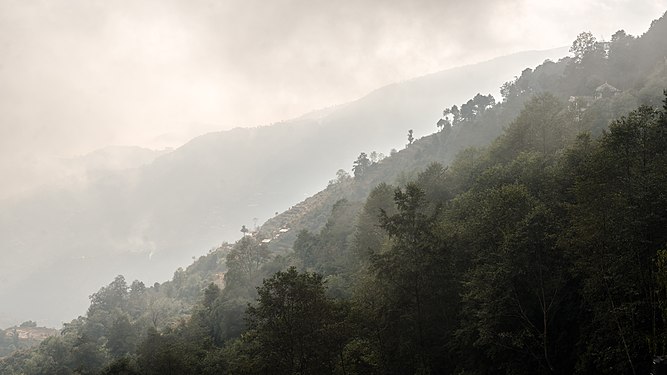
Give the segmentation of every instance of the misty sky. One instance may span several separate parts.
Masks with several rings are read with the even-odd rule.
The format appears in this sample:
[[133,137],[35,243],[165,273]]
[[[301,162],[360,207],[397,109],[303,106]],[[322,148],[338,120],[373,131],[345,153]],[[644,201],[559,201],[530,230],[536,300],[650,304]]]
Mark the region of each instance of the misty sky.
[[633,35],[641,34],[667,9],[665,0],[507,0],[395,0],[339,1],[301,0],[0,0],[0,174],[6,182],[0,189],[0,196],[27,185],[50,170],[49,158],[82,154],[110,144],[137,145],[155,148],[177,146],[198,134],[240,126],[255,126],[292,118],[309,111],[353,100],[382,85],[453,67],[525,50],[540,49],[569,45],[579,32],[589,30],[598,38],[607,38],[621,27]]

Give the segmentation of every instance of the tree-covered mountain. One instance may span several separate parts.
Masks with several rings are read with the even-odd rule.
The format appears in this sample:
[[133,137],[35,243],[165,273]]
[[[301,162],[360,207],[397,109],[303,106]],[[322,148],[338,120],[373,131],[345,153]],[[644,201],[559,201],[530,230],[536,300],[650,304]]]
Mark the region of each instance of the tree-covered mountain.
[[[193,256],[239,236],[241,225],[254,226],[324,187],[339,168],[349,168],[360,149],[367,147],[388,154],[391,148],[401,148],[408,128],[413,128],[416,136],[432,132],[434,120],[444,104],[460,102],[477,91],[495,92],[503,81],[511,78],[516,71],[562,54],[561,50],[522,53],[471,66],[449,70],[382,88],[357,101],[307,115],[299,119],[252,129],[237,129],[200,136],[181,147],[158,157],[146,150],[127,148],[106,149],[65,163],[69,184],[59,183],[19,198],[0,202],[0,247],[3,253],[3,271],[0,277],[0,300],[7,301],[0,312],[0,326],[8,326],[29,319],[56,325],[77,315],[86,305],[88,296],[100,285],[118,273],[144,280],[166,280],[175,268],[188,264]],[[147,161],[144,165],[126,163],[130,159]]]
[[[574,56],[564,57],[556,62],[549,60],[533,69],[528,68],[501,87],[502,101],[493,105],[479,94],[465,102],[445,109],[441,120],[436,123],[440,130],[401,150],[390,158],[372,162],[353,179],[340,178],[332,180],[326,189],[267,221],[262,227],[265,236],[270,238],[278,234],[282,238],[271,243],[274,249],[289,249],[299,230],[317,231],[322,228],[331,209],[338,200],[363,201],[375,186],[381,183],[402,184],[413,178],[429,164],[435,162],[448,166],[456,155],[471,146],[485,145],[497,137],[516,118],[526,102],[536,95],[548,92],[568,108],[570,119],[577,125],[568,130],[570,139],[580,132],[588,132],[597,136],[608,126],[609,122],[642,105],[661,106],[662,91],[667,85],[667,73],[664,57],[665,45],[662,37],[667,34],[667,28],[663,19],[655,21],[647,32],[639,38],[627,35],[622,30],[614,34],[610,42],[598,42],[588,33],[581,33],[570,49]],[[287,234],[280,234],[281,227],[293,229]],[[557,136],[545,130],[544,137],[552,137]],[[371,150],[365,149],[366,156]]]
[[[493,104],[483,94],[444,110],[435,134],[408,142],[406,148],[378,161],[363,153],[354,162],[353,177],[340,172],[326,189],[267,222],[255,233],[245,233],[234,245],[224,245],[199,258],[187,270],[178,269],[171,281],[147,287],[137,280],[129,285],[121,275],[93,295],[87,314],[65,325],[60,336],[45,340],[37,349],[19,352],[0,363],[1,373],[204,374],[314,374],[430,374],[630,374],[647,373],[667,355],[667,100],[667,17],[662,17],[640,38],[617,33],[611,43],[596,41],[583,32],[572,45],[574,56],[540,65],[502,86],[503,100]],[[476,140],[478,147],[461,150],[457,140]]]

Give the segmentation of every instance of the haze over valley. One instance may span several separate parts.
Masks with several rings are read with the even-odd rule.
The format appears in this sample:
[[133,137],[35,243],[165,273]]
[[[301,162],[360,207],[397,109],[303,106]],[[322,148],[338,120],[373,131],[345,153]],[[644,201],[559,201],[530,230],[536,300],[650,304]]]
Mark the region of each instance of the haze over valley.
[[[241,225],[253,227],[324,188],[340,168],[350,171],[353,162],[361,151],[389,154],[391,149],[404,148],[409,123],[417,137],[434,132],[444,103],[460,103],[480,92],[494,92],[517,71],[563,55],[567,48],[539,52],[525,52],[466,67],[449,70],[381,88],[359,100],[309,114],[291,121],[255,128],[241,128],[202,135],[174,150],[155,152],[143,149],[114,147],[62,162],[67,175],[56,184],[44,186],[17,199],[5,199],[0,217],[0,244],[5,250],[3,257],[7,260],[0,295],[0,299],[22,301],[7,307],[2,313],[15,317],[39,312],[33,319],[58,324],[85,309],[90,294],[100,285],[119,274],[151,283],[168,279],[174,270],[224,241],[233,242],[240,234]],[[25,294],[44,296],[23,301]]]
[[532,374],[642,373],[667,371],[667,130],[667,12],[661,0],[611,0],[546,2],[477,0],[461,3],[428,0],[387,2],[368,0],[345,3],[314,1],[121,0],[117,2],[73,0],[27,2],[0,0],[0,307],[0,374],[296,374],[487,373]]

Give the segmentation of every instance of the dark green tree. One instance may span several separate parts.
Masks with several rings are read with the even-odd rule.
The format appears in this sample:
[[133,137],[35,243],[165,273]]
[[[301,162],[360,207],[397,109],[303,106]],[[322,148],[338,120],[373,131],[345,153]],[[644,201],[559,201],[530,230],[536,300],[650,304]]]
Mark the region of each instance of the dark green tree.
[[667,199],[663,192],[667,182],[667,141],[665,124],[661,119],[663,115],[647,107],[642,107],[610,125],[609,132],[603,134],[597,146],[584,161],[577,164],[573,171],[576,177],[574,188],[576,203],[570,206],[571,225],[567,238],[567,243],[577,266],[576,270],[583,282],[582,295],[591,314],[590,319],[583,326],[582,346],[586,348],[580,357],[581,372],[613,373],[647,373],[650,356],[665,353],[658,332],[664,330],[665,324],[659,312],[659,303],[656,299],[656,254],[667,242]]
[[591,32],[581,32],[577,37],[571,46],[569,51],[574,54],[574,58],[576,63],[581,63],[586,55],[593,53],[597,47],[597,41]]
[[262,286],[258,288],[258,302],[247,309],[248,330],[244,335],[242,340],[252,362],[250,366],[255,373],[305,374],[332,373],[341,363],[340,354],[344,345],[345,332],[343,322],[344,312],[339,304],[326,296],[322,276],[311,273],[300,273],[293,267],[283,272],[279,272],[264,281]]
[[576,323],[566,308],[568,299],[567,282],[570,278],[568,274],[568,265],[563,254],[556,246],[557,219],[551,211],[530,194],[525,185],[509,184],[481,191],[466,197],[467,203],[461,209],[468,211],[474,217],[475,223],[469,226],[462,222],[463,230],[470,231],[469,236],[482,237],[470,243],[474,262],[464,278],[462,324],[458,334],[466,347],[479,349],[484,356],[469,364],[476,368],[501,369],[507,373],[571,373],[574,366],[569,357],[570,348],[575,340],[564,333],[566,329]]
[[225,282],[229,292],[236,293],[243,295],[251,295],[254,286],[258,284],[263,275],[260,271],[262,266],[269,261],[270,257],[269,251],[266,245],[254,237],[250,236],[244,236],[234,244],[232,249],[226,257],[226,263],[228,270],[225,276]]
[[357,159],[353,164],[352,170],[353,170],[354,177],[361,177],[366,171],[371,164],[371,163],[366,154],[366,153],[362,152]]
[[135,331],[126,315],[123,315],[116,318],[109,330],[107,337],[106,347],[111,355],[116,358],[122,357],[130,354],[135,351],[137,342],[137,336]]
[[380,335],[380,350],[383,354],[384,370],[396,373],[410,371],[441,372],[453,365],[443,348],[453,331],[456,314],[458,295],[452,272],[450,254],[445,244],[436,231],[439,208],[426,205],[424,191],[414,183],[409,183],[404,190],[396,189],[393,196],[398,212],[391,216],[383,211],[380,217],[380,224],[391,240],[389,248],[373,251],[370,268],[376,280],[376,287],[384,289],[378,295],[383,296],[375,305],[370,319],[385,324],[385,329],[375,328]]
[[103,287],[97,292],[90,296],[91,304],[88,310],[89,314],[93,313],[98,310],[100,311],[109,312],[115,309],[123,310],[127,307],[128,287],[125,279],[122,275],[118,275],[108,286]]
[[319,240],[317,236],[306,230],[301,230],[298,234],[293,246],[295,255],[301,260],[302,264],[305,269],[312,269],[317,263],[317,251],[318,253]]

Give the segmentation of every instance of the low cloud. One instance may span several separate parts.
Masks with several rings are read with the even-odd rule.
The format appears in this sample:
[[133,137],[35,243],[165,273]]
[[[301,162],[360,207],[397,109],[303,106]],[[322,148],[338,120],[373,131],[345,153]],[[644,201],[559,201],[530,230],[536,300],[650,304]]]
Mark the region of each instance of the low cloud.
[[50,172],[48,158],[81,154],[111,144],[132,144],[153,147],[175,146],[200,133],[240,126],[255,126],[291,118],[311,110],[352,100],[382,85],[450,67],[471,63],[526,49],[544,49],[568,44],[582,30],[592,30],[596,36],[607,36],[620,27],[631,33],[641,33],[663,11],[657,1],[616,0],[585,2],[573,1],[548,2],[475,0],[463,2],[434,0],[366,1],[281,0],[277,1],[241,0],[146,1],[60,0],[26,2],[11,0],[0,0],[0,167],[0,174],[14,177],[0,189],[0,197],[35,183]]

